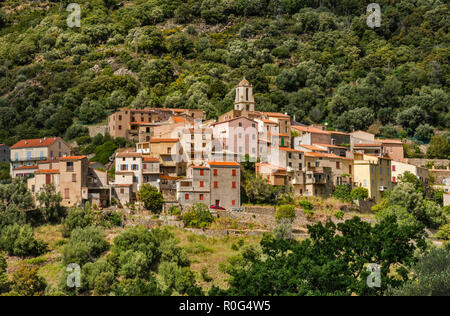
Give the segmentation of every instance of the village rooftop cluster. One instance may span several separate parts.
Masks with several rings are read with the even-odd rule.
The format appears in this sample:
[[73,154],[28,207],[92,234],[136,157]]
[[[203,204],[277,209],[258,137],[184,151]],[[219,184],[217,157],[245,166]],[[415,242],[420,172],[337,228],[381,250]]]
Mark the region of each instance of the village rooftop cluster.
[[53,184],[62,197],[62,204],[66,206],[80,205],[87,201],[102,206],[109,206],[113,199],[123,206],[137,201],[136,193],[143,184],[148,183],[163,193],[165,200],[188,206],[198,202],[231,210],[241,208],[241,174],[244,162],[255,162],[255,173],[266,179],[269,184],[276,186],[292,186],[294,195],[305,196],[329,197],[337,185],[345,184],[352,188],[363,187],[368,190],[369,198],[376,202],[380,201],[385,191],[397,183],[400,175],[407,171],[411,172],[427,185],[429,180],[428,169],[411,164],[404,158],[403,143],[397,139],[376,139],[373,134],[363,131],[355,131],[348,133],[327,130],[323,125],[306,126],[297,122],[287,114],[256,111],[252,85],[244,78],[237,87],[234,109],[222,115],[217,120],[207,120],[204,111],[195,109],[150,108],[138,109],[124,108],[108,116],[107,132],[114,138],[122,137],[137,144],[134,148],[124,148],[117,150],[111,162],[115,167],[115,179],[108,178],[105,166],[90,162],[87,156],[74,156],[71,147],[60,137],[21,140],[10,148],[3,145],[0,149],[0,159],[11,162],[11,176],[27,178],[29,188],[35,196],[48,184]]

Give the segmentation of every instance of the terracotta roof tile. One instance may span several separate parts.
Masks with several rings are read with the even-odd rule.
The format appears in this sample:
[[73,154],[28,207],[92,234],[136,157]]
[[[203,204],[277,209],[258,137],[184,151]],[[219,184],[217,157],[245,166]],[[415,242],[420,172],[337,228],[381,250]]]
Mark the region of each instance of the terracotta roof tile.
[[55,174],[60,173],[60,171],[56,169],[41,169],[36,171],[36,174]]
[[34,169],[38,169],[38,166],[36,165],[32,166],[21,166],[14,169],[15,170],[25,170]]
[[141,158],[142,156],[142,154],[141,153],[133,152],[121,152],[116,154],[116,158],[132,158],[136,157],[137,158]]
[[54,137],[50,138],[32,139],[24,139],[18,142],[11,147],[11,149],[26,148],[42,147],[46,147],[51,145],[55,143],[56,141],[62,139],[59,137]]
[[213,161],[215,162],[209,162],[207,163],[211,166],[240,166],[240,164],[236,162],[217,162]]
[[176,138],[152,138],[151,140],[150,138],[150,143],[162,143],[173,142],[177,142],[180,140]]
[[330,133],[331,132],[321,130],[321,129],[310,126],[292,126],[292,128],[297,130],[299,131],[311,133],[320,134],[324,134],[329,135]]
[[70,156],[66,157],[62,157],[56,159],[58,160],[80,160],[88,157],[86,156]]

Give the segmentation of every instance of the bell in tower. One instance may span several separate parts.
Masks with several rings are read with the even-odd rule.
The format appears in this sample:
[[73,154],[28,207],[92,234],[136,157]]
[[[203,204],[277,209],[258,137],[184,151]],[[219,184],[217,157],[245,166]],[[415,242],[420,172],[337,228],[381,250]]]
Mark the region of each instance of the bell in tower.
[[255,111],[255,104],[253,94],[253,86],[244,78],[239,84],[236,89],[235,107],[235,110],[246,111]]

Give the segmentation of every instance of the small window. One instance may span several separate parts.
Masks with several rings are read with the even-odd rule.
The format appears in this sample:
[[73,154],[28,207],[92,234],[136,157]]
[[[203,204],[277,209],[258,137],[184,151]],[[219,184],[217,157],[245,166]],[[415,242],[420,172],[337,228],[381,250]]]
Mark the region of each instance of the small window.
[[235,200],[232,200],[232,205],[235,206],[236,202],[235,204]]
[[76,179],[76,175],[74,172],[72,175],[72,182],[76,182],[77,180]]
[[200,176],[204,176],[204,171],[202,168],[200,171]]
[[232,182],[232,188],[235,189],[236,187],[236,182]]
[[185,194],[185,200],[189,200],[189,194]]
[[214,183],[214,188],[218,188],[218,183],[216,180]]
[[203,189],[204,185],[204,181],[200,181],[200,187],[202,187]]
[[202,202],[204,199],[204,195],[202,194],[200,194],[199,198]]
[[237,173],[235,169],[233,169],[232,172],[232,176],[235,177]]
[[218,170],[216,169],[215,168],[213,172],[214,176],[218,176]]
[[121,195],[122,194],[124,194],[124,189],[122,187],[120,190]]

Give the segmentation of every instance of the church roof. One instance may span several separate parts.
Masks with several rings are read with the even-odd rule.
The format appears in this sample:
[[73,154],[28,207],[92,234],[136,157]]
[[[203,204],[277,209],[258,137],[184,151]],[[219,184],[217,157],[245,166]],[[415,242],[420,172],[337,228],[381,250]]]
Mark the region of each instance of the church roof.
[[239,86],[251,86],[248,80],[245,79],[245,76],[243,79],[239,84]]

